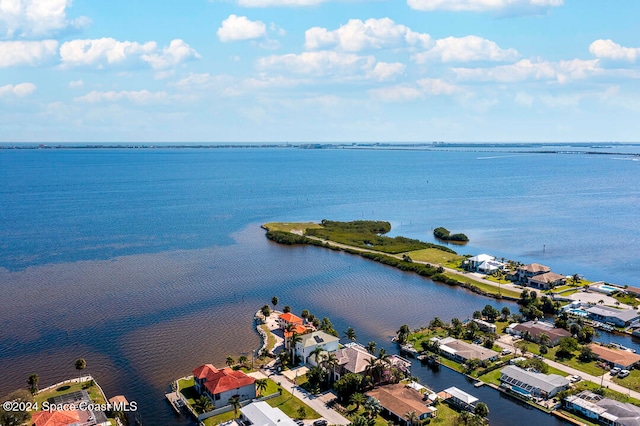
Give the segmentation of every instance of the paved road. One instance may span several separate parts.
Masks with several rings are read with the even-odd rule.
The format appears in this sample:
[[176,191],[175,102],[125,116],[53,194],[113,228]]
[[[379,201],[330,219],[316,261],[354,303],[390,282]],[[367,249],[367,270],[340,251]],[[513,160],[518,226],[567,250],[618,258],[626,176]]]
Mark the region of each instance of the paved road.
[[[595,376],[591,375],[579,370],[545,358],[544,361],[552,367],[565,372],[571,375],[579,375],[584,379],[603,386],[634,398],[640,399],[640,393],[621,386],[611,380],[611,376],[608,372],[604,372],[603,375]],[[516,348],[514,347],[512,337],[508,335],[506,335],[497,340],[496,344],[504,349],[508,349],[516,353]],[[532,354],[528,354],[529,358]]]
[[[521,293],[523,289],[510,283],[501,284],[482,278],[479,274],[464,272],[443,266],[446,272],[456,275],[466,277],[476,282],[492,286],[499,290],[506,289],[519,293]],[[323,242],[332,246],[344,249],[348,249],[361,252],[380,254],[390,256],[401,260],[403,255],[396,255],[369,249],[365,249],[358,247],[343,244],[328,240],[327,240],[312,236],[305,236],[307,238]],[[428,262],[413,260],[414,263],[425,264],[431,264]],[[540,295],[542,294],[534,288],[527,288],[527,290],[534,291]]]
[[313,395],[310,394],[303,389],[290,382],[284,375],[272,372],[268,370],[262,370],[261,373],[278,383],[284,388],[317,412],[330,424],[341,425],[347,425],[351,423],[350,421],[332,409],[326,407],[325,403],[326,397]]

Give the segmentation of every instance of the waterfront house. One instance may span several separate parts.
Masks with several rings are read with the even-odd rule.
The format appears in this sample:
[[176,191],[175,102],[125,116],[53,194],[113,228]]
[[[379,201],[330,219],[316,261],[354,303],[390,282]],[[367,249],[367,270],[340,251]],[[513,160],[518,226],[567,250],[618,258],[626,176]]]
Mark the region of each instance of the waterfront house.
[[628,286],[624,288],[624,290],[626,293],[635,297],[640,297],[640,288],[631,286]]
[[264,401],[257,401],[240,408],[242,423],[246,426],[252,425],[257,426],[297,426],[297,424],[280,409],[272,407]]
[[546,273],[539,274],[529,278],[528,283],[529,286],[534,287],[541,289],[550,289],[557,286],[566,285],[566,277],[562,275],[552,272],[544,272]]
[[516,269],[515,280],[517,283],[524,284],[528,284],[530,278],[535,276],[552,271],[550,267],[541,264],[535,263],[530,264],[521,266]]
[[478,326],[481,331],[491,333],[496,333],[497,331],[497,327],[496,325],[483,320],[477,319],[473,319],[473,323],[474,321]]
[[[88,409],[83,410],[67,410],[57,411],[57,410],[34,412],[32,415],[32,424],[36,426],[74,426],[78,425],[89,426],[109,426],[110,423],[103,411]],[[86,390],[79,390],[56,396],[48,399],[47,402],[52,406],[78,406],[85,403],[88,408],[92,402],[89,395]]]
[[624,369],[630,369],[640,362],[640,356],[632,352],[622,349],[615,349],[593,343],[588,345],[595,357],[610,364],[614,367],[618,367]]
[[421,420],[437,416],[437,408],[432,406],[432,401],[425,397],[418,391],[402,384],[391,384],[389,385],[379,386],[368,392],[364,395],[378,400],[383,408],[383,413],[401,425],[409,425],[406,413],[415,412],[416,416]]
[[219,407],[228,405],[228,400],[236,395],[240,401],[256,398],[255,378],[249,376],[240,370],[234,370],[230,368],[224,368],[219,370],[211,364],[205,364],[193,370],[196,391],[201,395],[205,395],[210,398],[215,407]]
[[625,403],[606,398],[586,390],[576,395],[568,396],[565,400],[565,406],[567,410],[580,414],[596,423],[615,426],[624,425],[640,425],[640,408],[630,403]]
[[465,269],[472,272],[481,272],[488,273],[495,269],[502,269],[497,266],[500,265],[505,266],[499,262],[496,262],[495,257],[485,254],[481,254],[469,258],[464,261]]
[[344,375],[348,373],[352,373],[364,375],[367,371],[367,367],[372,359],[376,360],[376,357],[368,352],[364,347],[356,343],[348,343],[343,347],[338,349],[335,353],[338,363],[334,370],[334,380],[339,380]]
[[300,341],[296,342],[295,349],[296,356],[303,360],[303,362],[308,363],[312,365],[316,365],[315,358],[311,354],[316,348],[320,348],[324,351],[329,352],[337,351],[339,346],[339,338],[331,335],[323,331],[316,331],[311,333],[302,335],[300,337]]
[[557,328],[553,325],[542,321],[530,321],[523,323],[516,323],[512,324],[506,329],[507,333],[518,336],[526,337],[533,342],[539,343],[541,334],[546,334],[549,338],[549,346],[556,346],[559,342],[559,340],[565,337],[571,337],[571,333],[568,331],[561,328]]
[[622,327],[626,327],[640,318],[640,313],[633,309],[618,309],[606,306],[592,306],[592,307],[585,309],[590,319],[606,323],[611,323],[616,326]]
[[527,397],[535,397],[545,399],[545,400],[554,397],[559,392],[568,388],[569,384],[569,380],[561,376],[554,374],[546,374],[529,371],[513,365],[509,365],[501,370],[501,386],[512,390]]
[[449,404],[464,410],[471,411],[474,409],[476,404],[479,400],[475,397],[455,387],[451,387],[442,391],[437,394],[440,398],[449,403]]
[[435,337],[429,340],[438,343],[440,353],[448,358],[452,359],[459,362],[465,362],[472,359],[478,359],[481,361],[494,361],[498,359],[500,353],[476,344],[472,344],[450,337],[439,339]]
[[279,327],[284,330],[288,325],[299,326],[303,326],[303,319],[289,312],[290,313],[286,313],[280,314],[277,320]]

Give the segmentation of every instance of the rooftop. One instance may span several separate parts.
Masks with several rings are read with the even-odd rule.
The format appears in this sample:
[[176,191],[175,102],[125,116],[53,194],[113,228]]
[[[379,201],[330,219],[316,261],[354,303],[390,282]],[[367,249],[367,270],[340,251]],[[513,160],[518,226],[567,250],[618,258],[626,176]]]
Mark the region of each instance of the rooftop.
[[552,272],[547,272],[537,275],[536,275],[530,278],[531,281],[538,282],[545,284],[549,282],[553,283],[559,280],[565,279],[566,277],[562,275]]
[[516,366],[510,365],[501,370],[502,375],[501,380],[509,384],[514,385],[526,390],[539,389],[548,393],[559,387],[565,387],[569,385],[569,380],[561,376],[554,374],[547,375],[542,373],[537,373],[525,370]]
[[536,263],[531,263],[533,264],[530,264],[518,267],[517,269],[520,270],[531,273],[541,273],[548,272],[552,269],[551,268],[545,265],[540,264]]
[[243,372],[239,370],[234,370],[230,368],[225,368],[221,370],[216,369],[212,364],[206,364],[193,370],[194,377],[198,379],[204,379],[204,385],[211,394],[216,394],[250,385],[255,383],[255,378],[248,376]]
[[624,321],[630,321],[636,318],[640,317],[640,315],[637,310],[631,309],[626,309],[622,310],[606,306],[594,306],[586,309],[587,312],[594,315],[599,315],[605,317],[614,317]]
[[294,421],[278,408],[271,407],[270,405],[263,401],[254,402],[243,407],[240,410],[244,417],[254,426],[297,426]]
[[303,323],[303,319],[289,312],[290,313],[284,313],[280,315],[279,314],[279,319],[288,323],[297,324],[301,324]]
[[542,321],[529,321],[524,323],[518,324],[512,327],[514,331],[515,330],[522,333],[527,332],[532,336],[537,339],[541,334],[545,334],[553,341],[560,338],[567,337],[571,337],[571,333],[561,328],[557,328],[550,324]]
[[469,405],[473,405],[479,399],[455,387],[450,387],[438,393],[439,396],[443,397],[443,399],[455,398]]
[[495,257],[487,254],[479,254],[479,255],[468,258],[469,261],[480,262],[491,261],[495,260]]
[[398,416],[404,418],[407,412],[415,411],[417,416],[434,411],[427,406],[432,402],[423,400],[423,396],[417,391],[401,384],[388,385],[380,386],[366,393],[366,395],[374,398],[378,400],[384,408]]
[[500,355],[497,352],[479,345],[469,343],[450,337],[439,340],[439,346],[441,351],[446,352],[452,355],[456,355],[465,359],[475,359],[486,360]]
[[339,341],[339,338],[331,335],[323,331],[317,331],[312,333],[300,336],[302,340],[301,340],[300,344],[303,348],[325,344]]
[[342,366],[346,370],[353,373],[360,373],[365,371],[370,359],[376,359],[376,357],[368,352],[367,352],[365,348],[356,344],[349,344],[342,348],[337,350],[335,355],[338,360],[338,364]]
[[588,346],[596,356],[597,355],[600,359],[609,362],[619,365],[628,366],[632,365],[640,361],[640,355],[624,350],[607,348],[607,347],[591,343]]

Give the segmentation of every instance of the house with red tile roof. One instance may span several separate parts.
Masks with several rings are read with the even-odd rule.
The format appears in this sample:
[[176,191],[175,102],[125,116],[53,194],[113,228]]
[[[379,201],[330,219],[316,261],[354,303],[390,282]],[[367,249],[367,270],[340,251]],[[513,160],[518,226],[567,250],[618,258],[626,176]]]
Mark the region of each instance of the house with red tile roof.
[[32,413],[32,422],[33,426],[67,426],[79,424],[81,420],[78,411],[74,410],[64,411],[48,411],[40,411]]
[[278,320],[277,320],[280,327],[280,328],[284,330],[289,324],[296,326],[303,326],[303,319],[289,312],[290,313],[284,313],[280,315],[279,314]]
[[256,398],[255,378],[249,376],[240,370],[234,370],[230,368],[217,369],[211,364],[205,364],[193,370],[195,386],[199,394],[208,396],[216,407],[220,407],[228,405],[228,400],[237,395],[240,401]]

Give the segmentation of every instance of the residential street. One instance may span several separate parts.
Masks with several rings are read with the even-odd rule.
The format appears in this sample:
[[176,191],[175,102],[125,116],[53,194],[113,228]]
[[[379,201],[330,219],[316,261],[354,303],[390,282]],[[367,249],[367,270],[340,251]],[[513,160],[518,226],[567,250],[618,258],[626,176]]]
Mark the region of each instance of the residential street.
[[[544,360],[549,366],[565,372],[571,375],[579,375],[584,379],[603,386],[634,398],[640,399],[640,393],[621,386],[610,380],[611,378],[610,374],[606,372],[601,376],[594,376],[568,366],[545,358]],[[495,341],[495,343],[504,349],[512,350],[515,355],[516,351],[513,341],[512,336],[506,335]],[[531,353],[526,356],[532,357]]]

